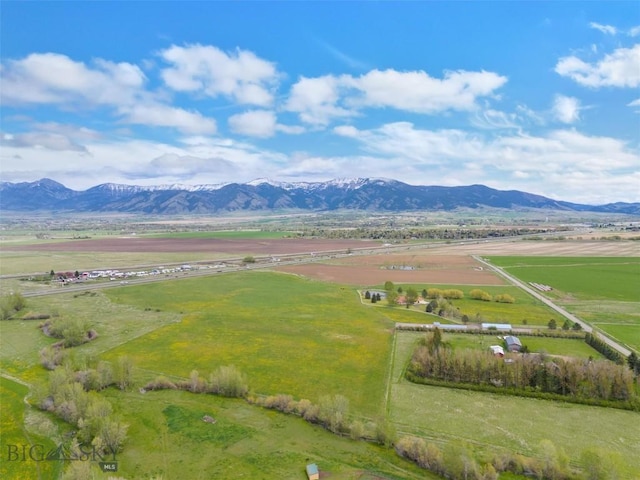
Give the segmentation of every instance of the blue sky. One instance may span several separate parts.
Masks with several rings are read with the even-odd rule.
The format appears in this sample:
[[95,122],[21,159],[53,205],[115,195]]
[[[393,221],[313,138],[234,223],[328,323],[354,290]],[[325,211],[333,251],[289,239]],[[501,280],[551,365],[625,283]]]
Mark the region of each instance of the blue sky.
[[466,185],[478,183],[501,189],[516,189],[576,202],[640,201],[640,5],[635,2],[20,2],[2,2],[1,29],[1,180],[31,181],[47,176],[77,190],[108,182],[143,185],[245,182],[262,177],[280,181],[321,181],[335,178],[384,177],[421,185]]

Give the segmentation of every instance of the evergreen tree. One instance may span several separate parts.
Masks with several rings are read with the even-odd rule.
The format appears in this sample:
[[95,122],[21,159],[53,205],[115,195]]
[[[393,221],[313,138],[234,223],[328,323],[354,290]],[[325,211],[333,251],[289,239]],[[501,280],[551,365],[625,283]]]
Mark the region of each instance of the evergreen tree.
[[637,375],[640,371],[640,360],[635,352],[630,352],[632,353],[628,356],[627,361],[629,368]]

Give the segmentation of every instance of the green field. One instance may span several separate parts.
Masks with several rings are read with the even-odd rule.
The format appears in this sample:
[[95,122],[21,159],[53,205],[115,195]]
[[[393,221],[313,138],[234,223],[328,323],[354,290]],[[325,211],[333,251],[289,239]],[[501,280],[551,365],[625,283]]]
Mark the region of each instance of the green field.
[[573,463],[579,466],[579,456],[584,449],[593,447],[621,455],[622,469],[627,479],[636,479],[640,473],[640,458],[637,454],[640,449],[640,415],[636,412],[477,392],[414,384],[404,379],[403,371],[417,341],[423,334],[411,332],[397,332],[394,365],[390,393],[390,415],[400,431],[421,436],[437,443],[453,440],[465,441],[475,446],[480,453],[492,454],[505,450],[535,456],[540,454],[538,449],[541,441],[547,439],[564,448]]
[[[336,479],[407,479],[436,478],[400,458],[392,451],[363,442],[342,438],[307,423],[300,418],[252,406],[241,400],[226,399],[210,395],[171,391],[150,392],[144,395],[134,392],[124,393],[110,389],[106,395],[130,424],[128,445],[118,457],[119,475],[129,478],[147,478],[151,475],[161,475],[165,479],[228,479],[249,478],[269,480],[274,479],[306,479],[305,466],[314,461],[324,474]],[[214,425],[202,421],[203,415],[210,415],[217,421]]]
[[132,340],[108,352],[105,357],[112,360],[124,354],[132,357],[139,368],[148,371],[150,375],[161,373],[187,378],[193,368],[206,376],[220,365],[234,365],[248,376],[250,388],[261,394],[285,393],[315,401],[324,394],[343,394],[349,398],[354,408],[374,415],[381,412],[384,381],[393,324],[375,309],[362,308],[357,295],[352,289],[332,284],[313,281],[287,274],[247,272],[241,274],[201,278],[108,290],[105,294],[115,303],[184,314],[181,322],[160,328],[149,334]]
[[[603,358],[601,354],[580,339],[574,339],[552,338],[520,335],[519,337],[523,345],[526,345],[532,353],[545,353],[551,355],[559,355],[587,359],[591,357],[595,359]],[[502,345],[502,340],[498,338],[499,334],[495,335],[481,335],[465,334],[443,333],[443,341],[448,343],[453,348],[466,348],[482,350],[488,350],[489,346],[494,345]]]
[[[445,289],[457,289],[464,292],[465,298],[451,300],[452,304],[460,310],[461,314],[466,314],[472,321],[476,314],[480,314],[483,318],[482,322],[505,323],[516,325],[526,324],[531,325],[546,326],[551,318],[555,318],[561,324],[560,316],[554,311],[541,302],[517,287],[508,285],[498,286],[438,285],[402,284],[398,283],[395,288],[401,287],[405,290],[410,287],[415,288],[419,293],[424,289],[432,288]],[[447,319],[425,314],[426,305],[416,305],[407,309],[403,306],[395,307],[392,313],[385,309],[385,314],[396,322],[419,323],[431,323],[435,321],[442,321],[446,323]],[[469,292],[476,288],[487,292],[492,295],[505,294],[511,295],[515,299],[515,303],[511,304],[476,300],[469,298]],[[380,286],[368,288],[372,290],[385,290]],[[383,300],[378,307],[387,307],[387,302]],[[368,301],[362,300],[368,305]],[[456,323],[461,323],[459,319]]]
[[527,282],[535,282],[551,286],[555,290],[549,294],[555,297],[569,296],[582,300],[600,299],[622,301],[640,301],[640,258],[606,257],[488,257],[493,264],[501,267],[506,271]]
[[[48,314],[55,317],[75,319],[89,318],[89,325],[98,332],[98,338],[87,344],[74,348],[71,352],[77,356],[95,356],[163,326],[180,321],[180,315],[172,312],[159,312],[141,309],[129,305],[113,304],[102,292],[92,292],[88,294],[65,294],[43,297],[35,297],[28,300],[27,314]],[[45,372],[39,365],[39,351],[45,346],[55,343],[55,339],[46,337],[38,327],[40,320],[11,320],[2,322],[0,341],[0,366],[2,370],[29,382],[43,376]]]
[[[284,393],[316,402],[324,394],[344,394],[350,401],[351,413],[359,419],[376,421],[386,413],[402,434],[418,435],[441,446],[456,440],[467,442],[485,459],[495,452],[508,451],[539,456],[539,443],[546,438],[565,449],[576,466],[583,449],[593,447],[622,455],[624,478],[635,479],[640,467],[633,454],[640,450],[640,415],[634,412],[418,385],[403,380],[402,372],[421,333],[393,332],[393,322],[425,323],[437,319],[420,309],[374,305],[361,300],[354,288],[281,273],[250,271],[233,274],[119,287],[103,291],[28,298],[28,311],[74,318],[88,318],[100,337],[72,350],[73,355],[114,361],[124,354],[134,359],[137,385],[127,393],[111,388],[102,393],[130,426],[127,446],[118,456],[120,476],[139,479],[156,475],[172,478],[305,478],[304,465],[317,461],[321,469],[337,479],[396,478],[433,478],[395,455],[393,451],[335,436],[298,418],[255,407],[243,401],[174,391],[140,393],[138,387],[160,374],[185,379],[194,368],[204,377],[221,365],[234,365],[247,375],[250,388],[256,394]],[[37,328],[38,321],[3,321],[0,339],[0,366],[3,371],[34,384],[48,374],[39,364],[38,349],[53,342]],[[528,295],[511,286],[478,287],[493,294],[508,293],[517,299],[514,305],[463,299],[452,302],[471,317],[478,310],[488,321],[545,325],[554,314]],[[582,341],[522,336],[530,350],[584,358],[600,356]],[[444,338],[456,348],[485,348],[494,343],[492,336],[446,334]],[[9,381],[13,394],[2,385],[3,436],[7,397],[19,411],[26,388]],[[469,294],[470,286],[413,285],[420,291],[424,288],[458,288]],[[635,327],[632,313],[624,323],[608,323],[606,328]],[[213,425],[201,421],[202,415],[211,415],[218,421]]]
[[[33,455],[38,460],[40,453],[49,451],[56,446],[52,440],[41,435],[29,431],[25,422],[25,411],[32,409],[24,403],[24,398],[28,393],[29,389],[25,386],[10,380],[4,377],[0,377],[0,396],[1,400],[0,417],[0,426],[2,450],[0,457],[0,478],[6,479],[35,480],[46,480],[58,477],[61,467],[61,463],[56,461],[34,461],[28,456],[32,446],[34,446]],[[26,456],[22,456],[22,445],[26,445]],[[8,453],[11,447],[13,454]]]
[[555,302],[632,349],[640,352],[640,258],[622,257],[490,257],[491,262],[524,281],[541,283],[551,286],[555,290],[544,293]]

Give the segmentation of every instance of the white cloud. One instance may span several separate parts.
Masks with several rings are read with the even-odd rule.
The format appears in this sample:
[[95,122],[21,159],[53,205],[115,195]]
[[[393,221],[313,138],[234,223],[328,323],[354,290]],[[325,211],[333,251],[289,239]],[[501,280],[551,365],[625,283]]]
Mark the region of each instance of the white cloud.
[[65,135],[71,137],[69,138],[84,140],[96,140],[101,138],[103,134],[95,130],[85,127],[79,127],[68,124],[63,124],[56,122],[44,122],[42,123],[35,123],[34,127],[39,130]]
[[[495,136],[475,134],[459,130],[431,130],[417,129],[409,122],[395,122],[375,129],[352,131],[342,128],[333,131],[359,141],[362,149],[378,160],[369,164],[378,176],[386,176],[416,184],[433,184],[454,185],[481,183],[503,189],[518,189],[570,201],[591,202],[618,200],[640,201],[640,191],[627,179],[640,177],[637,167],[640,163],[640,155],[623,142],[614,138],[590,136],[573,130],[554,130],[539,136],[520,134]],[[625,186],[618,189],[610,190],[616,178]]]
[[41,103],[50,103],[78,105],[118,105],[132,102],[145,83],[146,77],[137,66],[127,63],[115,63],[100,59],[94,60],[94,66],[90,67],[81,62],[77,62],[64,55],[53,53],[32,54],[20,60],[8,60],[2,67],[1,74],[2,88],[0,93],[2,102],[8,104]]
[[303,77],[291,87],[291,91],[288,99],[284,107],[285,110],[295,112],[299,114],[301,121],[312,125],[325,126],[334,118],[342,118],[355,115],[355,112],[346,109],[338,105],[340,97],[341,82],[340,78],[330,75],[320,77],[312,78]]
[[285,165],[288,159],[285,155],[267,150],[261,150],[252,145],[224,138],[196,135],[183,138],[181,144],[175,145],[144,140],[130,139],[92,141],[85,144],[87,152],[75,151],[65,151],[64,162],[60,162],[60,151],[33,147],[19,147],[12,145],[3,145],[0,151],[3,179],[7,181],[26,180],[45,177],[53,178],[72,188],[83,189],[105,182],[123,183],[145,185],[171,184],[184,182],[217,184],[229,181],[249,181],[259,175],[255,172],[273,171],[273,177],[280,177],[280,165]]
[[32,54],[20,60],[10,60],[2,67],[1,74],[2,88],[0,92],[2,102],[11,105],[17,105],[27,103],[59,105],[67,109],[71,107],[82,109],[104,106],[113,108],[112,112],[122,117],[124,122],[154,126],[173,127],[187,133],[215,133],[216,127],[215,120],[206,117],[195,111],[189,111],[162,103],[144,88],[147,79],[138,66],[128,63],[116,63],[101,59],[94,60],[91,66],[75,61],[64,55],[52,53]]
[[[640,107],[640,98],[637,99],[627,104],[628,108],[629,107],[635,108]],[[640,108],[639,108],[634,111],[636,113],[640,113]]]
[[149,178],[154,179],[158,177],[168,177],[180,180],[197,178],[202,175],[208,175],[212,174],[219,175],[223,178],[229,176],[233,171],[233,164],[225,159],[219,158],[204,158],[191,155],[180,155],[176,153],[167,153],[153,159],[141,169],[126,172],[127,178],[136,179],[142,179]]
[[491,109],[477,110],[471,119],[471,123],[478,128],[489,129],[513,129],[520,130],[522,121],[523,121],[517,113],[508,113]]
[[640,43],[630,48],[619,48],[596,63],[590,64],[574,56],[564,57],[560,59],[556,65],[555,70],[559,75],[568,77],[581,85],[595,88],[611,86],[616,87],[638,87],[640,83]]
[[632,37],[634,37],[640,35],[640,25],[633,27],[628,31],[628,35]]
[[276,126],[276,130],[287,134],[297,135],[306,132],[306,130],[303,126],[295,125],[291,125],[277,124]]
[[184,133],[197,134],[211,134],[216,132],[216,123],[214,119],[204,117],[199,112],[191,112],[183,109],[160,104],[155,104],[137,104],[130,106],[120,108],[119,111],[124,117],[127,123],[138,124],[150,126],[171,127],[176,128]]
[[552,110],[554,117],[561,122],[569,124],[576,122],[580,119],[580,102],[577,98],[560,95],[556,95],[554,99]]
[[160,52],[162,59],[172,65],[162,71],[162,76],[167,86],[176,91],[203,93],[211,98],[223,95],[231,98],[238,103],[262,106],[270,106],[273,102],[273,91],[277,85],[278,75],[274,64],[259,57],[249,51],[238,49],[234,52],[226,53],[214,46],[205,46],[197,44],[182,47],[174,45]]
[[3,135],[1,144],[21,148],[28,148],[32,147],[36,149],[44,149],[58,151],[70,151],[85,152],[87,151],[85,147],[73,141],[67,136],[59,133],[43,132],[26,132],[28,133],[10,134]]
[[361,96],[349,99],[354,105],[380,108],[391,107],[400,110],[421,113],[433,114],[449,110],[470,110],[474,108],[478,97],[492,95],[494,91],[506,83],[507,78],[491,72],[472,72],[464,71],[446,72],[443,79],[433,78],[423,71],[400,72],[389,69],[384,71],[374,70],[357,78],[349,78],[344,80],[346,84],[360,91]]
[[354,138],[358,136],[359,130],[353,126],[349,125],[341,125],[341,126],[334,127],[333,132],[341,136]]
[[497,89],[506,83],[507,78],[491,72],[470,72],[464,71],[446,72],[442,79],[433,78],[423,71],[401,72],[389,69],[384,71],[374,70],[358,77],[347,75],[337,76],[329,75],[312,78],[302,77],[291,89],[290,96],[285,106],[286,110],[299,113],[301,121],[324,127],[334,119],[356,116],[362,108],[392,108],[403,111],[430,114],[435,114],[451,110],[474,110],[478,98],[493,95]]
[[274,112],[262,110],[254,110],[231,116],[228,120],[231,130],[242,135],[265,138],[273,136],[276,131],[277,120]]
[[617,33],[617,29],[613,26],[600,24],[595,22],[590,22],[589,25],[590,28],[595,29],[605,34],[612,35],[616,35]]
[[239,134],[252,137],[263,138],[268,138],[273,136],[276,132],[280,132],[288,134],[300,134],[305,132],[305,128],[297,125],[284,125],[277,122],[277,118],[275,113],[271,111],[261,110],[254,110],[231,116],[228,120],[229,125],[232,131]]

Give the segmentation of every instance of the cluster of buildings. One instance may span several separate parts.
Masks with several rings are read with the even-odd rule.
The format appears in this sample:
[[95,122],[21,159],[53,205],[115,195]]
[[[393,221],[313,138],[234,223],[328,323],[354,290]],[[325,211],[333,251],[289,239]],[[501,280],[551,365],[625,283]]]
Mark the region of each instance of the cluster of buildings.
[[63,272],[56,274],[57,280],[65,284],[90,280],[108,279],[112,281],[159,275],[167,275],[199,269],[210,269],[214,268],[219,269],[226,267],[225,264],[210,265],[194,267],[188,264],[185,264],[180,266],[167,268],[162,266],[149,270],[128,271],[112,270],[97,270],[81,272]]

